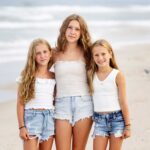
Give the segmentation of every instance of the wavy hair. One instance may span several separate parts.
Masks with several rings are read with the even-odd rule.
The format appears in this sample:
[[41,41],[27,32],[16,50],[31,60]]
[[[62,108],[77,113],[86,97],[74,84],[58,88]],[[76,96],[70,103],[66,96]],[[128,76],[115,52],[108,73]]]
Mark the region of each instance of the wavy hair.
[[[18,93],[21,99],[21,102],[24,104],[31,100],[33,97],[34,99],[35,93],[35,77],[38,66],[38,65],[35,60],[36,54],[36,47],[41,44],[45,44],[48,48],[51,53],[51,47],[50,45],[46,40],[42,39],[36,39],[34,40],[33,40],[29,48],[27,58],[26,64],[24,68],[21,73],[21,81],[19,85],[19,93]],[[52,64],[52,61],[50,60],[48,64],[48,67],[49,69]]]
[[106,40],[102,39],[103,40],[98,40],[92,44],[91,49],[91,57],[92,55],[91,59],[91,63],[89,64],[91,64],[87,72],[88,78],[88,82],[90,90],[91,95],[94,91],[93,84],[93,79],[95,72],[99,71],[98,70],[98,67],[94,61],[92,54],[92,51],[94,47],[101,46],[107,49],[108,51],[112,56],[112,58],[110,58],[110,67],[117,69],[119,69],[115,59],[115,56],[113,50],[111,46]]
[[60,51],[64,52],[67,44],[67,42],[65,34],[69,24],[71,21],[75,20],[79,22],[81,34],[79,40],[78,39],[78,44],[84,52],[84,56],[86,63],[87,66],[89,66],[90,54],[89,56],[90,52],[89,54],[91,43],[91,38],[89,33],[88,28],[86,23],[82,17],[76,14],[71,14],[73,15],[68,16],[63,22],[60,28],[59,36],[58,36],[56,48],[59,52]]

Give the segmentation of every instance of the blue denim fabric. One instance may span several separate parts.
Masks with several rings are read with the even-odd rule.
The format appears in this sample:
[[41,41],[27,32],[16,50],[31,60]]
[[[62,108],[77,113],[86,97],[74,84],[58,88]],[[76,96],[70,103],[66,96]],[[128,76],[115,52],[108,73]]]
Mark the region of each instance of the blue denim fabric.
[[83,119],[89,117],[93,115],[93,103],[91,97],[92,96],[73,96],[71,97],[66,97],[60,98],[56,98],[55,106],[55,110],[54,117],[55,119],[59,119],[68,120],[73,127],[78,120]]
[[25,112],[24,116],[25,124],[26,127],[30,136],[34,136],[37,137],[40,142],[47,140],[52,136],[54,135],[54,120],[53,116],[54,114],[54,110],[47,110],[49,109],[44,110],[30,109],[26,109]]
[[111,136],[109,135],[114,134],[115,137],[121,137],[124,129],[125,127],[125,125],[122,113],[121,111],[117,111],[115,112],[110,113],[106,114],[103,114],[94,112],[93,121],[94,119],[95,124],[94,128],[93,137],[95,138],[96,134],[98,136]]

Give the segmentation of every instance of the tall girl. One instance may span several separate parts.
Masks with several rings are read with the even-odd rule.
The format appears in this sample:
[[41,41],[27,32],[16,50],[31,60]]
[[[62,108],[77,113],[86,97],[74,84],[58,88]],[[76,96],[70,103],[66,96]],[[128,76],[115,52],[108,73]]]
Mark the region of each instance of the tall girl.
[[87,26],[83,18],[78,15],[74,14],[67,17],[64,21],[60,29],[60,33],[58,38],[57,43],[56,51],[54,55],[54,67],[56,79],[56,87],[57,91],[55,105],[55,114],[54,116],[56,120],[56,144],[57,150],[70,150],[72,146],[72,150],[85,150],[86,145],[89,133],[92,125],[93,105],[89,91],[89,86],[88,88],[86,69],[88,65],[89,61],[89,49],[91,45],[91,39],[88,30]]
[[53,107],[53,96],[55,83],[54,74],[55,73],[49,72],[49,68],[51,67],[52,63],[51,58],[52,54],[51,52],[51,48],[49,44],[46,40],[40,39],[35,39],[31,44],[28,53],[27,61],[25,66],[18,81],[19,83],[17,102],[17,109],[18,123],[20,134],[21,139],[23,140],[23,144],[24,150],[51,150],[53,141],[54,130]]
[[106,150],[109,141],[109,150],[120,150],[121,148],[122,142],[124,138],[128,138],[130,135],[130,123],[128,107],[126,95],[125,79],[121,71],[119,70],[115,60],[115,58],[112,47],[111,46],[107,41],[103,40],[98,40],[93,44],[91,49],[92,53],[92,57],[91,68],[88,72],[88,76],[90,83],[90,90],[92,94],[94,105],[94,121],[95,123],[93,136],[94,138],[93,146],[94,150]]

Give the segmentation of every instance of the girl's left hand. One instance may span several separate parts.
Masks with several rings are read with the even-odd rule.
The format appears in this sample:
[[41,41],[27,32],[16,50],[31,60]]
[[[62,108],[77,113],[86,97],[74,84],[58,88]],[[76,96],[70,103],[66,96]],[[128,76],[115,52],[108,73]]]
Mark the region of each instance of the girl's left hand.
[[124,138],[125,139],[130,137],[131,135],[131,131],[130,127],[125,127],[124,131],[123,132],[122,138]]

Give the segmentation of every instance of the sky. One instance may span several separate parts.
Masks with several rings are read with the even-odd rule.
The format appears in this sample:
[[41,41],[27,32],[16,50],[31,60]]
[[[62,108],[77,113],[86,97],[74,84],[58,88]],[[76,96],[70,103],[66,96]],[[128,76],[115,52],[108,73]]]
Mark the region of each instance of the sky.
[[71,0],[73,1],[65,0],[0,0],[0,6],[21,6],[19,5],[28,6],[45,5],[107,5],[111,6],[116,5],[129,5],[134,4],[141,5],[150,4],[150,0]]

